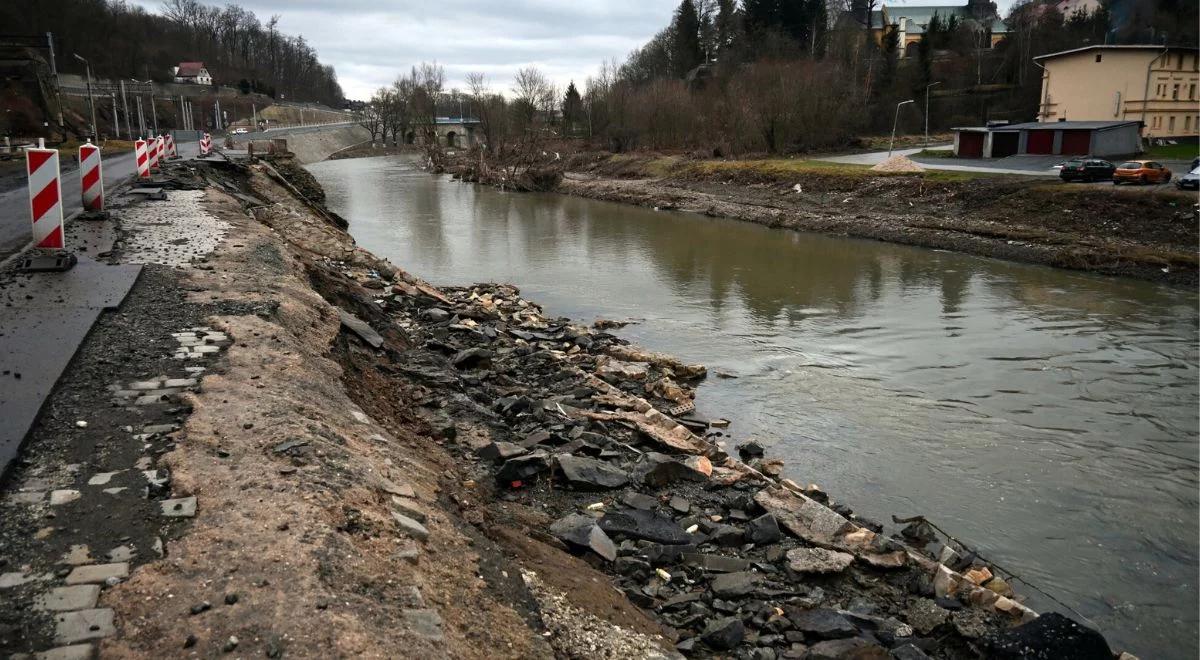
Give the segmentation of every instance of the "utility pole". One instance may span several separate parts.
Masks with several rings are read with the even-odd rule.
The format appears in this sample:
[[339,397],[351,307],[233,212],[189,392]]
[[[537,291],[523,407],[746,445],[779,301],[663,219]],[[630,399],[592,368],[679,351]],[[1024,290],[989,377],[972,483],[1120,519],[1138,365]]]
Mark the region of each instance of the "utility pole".
[[933,82],[927,85],[925,89],[925,148],[928,148],[929,144],[929,108],[930,88],[942,83],[938,80],[937,82]]
[[144,113],[143,105],[141,96],[135,96],[135,104],[139,125],[139,129],[138,136],[141,137],[145,136],[146,131]]
[[87,77],[87,90],[91,120],[91,129],[93,138],[98,139],[94,100],[92,94],[92,88],[91,84],[92,80],[90,66],[90,62],[75,52],[74,57],[85,64]]
[[899,102],[896,106],[893,127],[891,135],[891,139],[889,145],[889,159],[893,153],[895,135],[898,122],[898,116],[900,107],[906,104],[914,103],[914,100],[910,99],[905,101]]
[[214,130],[223,130],[222,119],[222,115],[220,107],[219,99],[215,99],[214,104]]
[[[47,43],[49,54],[49,62],[56,86],[58,85],[58,78],[54,45],[53,36],[52,32],[46,32]],[[60,127],[64,124],[61,99],[58,105],[57,122]]]
[[130,115],[124,80],[119,81],[122,101],[126,119],[127,139],[133,140]]
[[153,85],[151,82],[150,92],[150,96],[149,98],[152,112],[152,116],[153,126],[154,135],[158,135],[159,129],[157,122],[156,110],[153,93]]
[[118,111],[117,97],[115,92],[110,92],[113,108],[113,125],[114,129],[113,134],[116,139],[119,139],[120,131],[120,115]]

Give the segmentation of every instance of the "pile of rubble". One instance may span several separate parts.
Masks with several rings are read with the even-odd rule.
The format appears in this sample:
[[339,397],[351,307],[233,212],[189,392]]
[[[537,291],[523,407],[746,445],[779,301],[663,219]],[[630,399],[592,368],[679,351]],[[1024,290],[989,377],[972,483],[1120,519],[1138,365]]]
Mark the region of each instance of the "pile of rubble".
[[[694,390],[706,369],[634,347],[609,332],[611,321],[588,326],[548,317],[513,286],[492,284],[436,289],[401,273],[381,273],[328,260],[323,267],[360,283],[373,297],[369,318],[399,331],[406,349],[389,351],[388,366],[416,386],[405,394],[443,444],[459,455],[470,476],[498,499],[546,512],[548,525],[541,531],[613,578],[627,597],[665,626],[681,653],[691,656],[727,655],[750,658],[1022,657],[1005,650],[1030,645],[1029,639],[1061,640],[1072,630],[1103,646],[1104,638],[1057,615],[1039,618],[1019,602],[1008,583],[981,560],[951,542],[940,543],[927,523],[918,519],[895,536],[884,536],[881,524],[857,516],[814,486],[805,487],[781,477],[783,462],[765,457],[761,446],[751,441],[736,447],[737,459],[725,451],[727,420],[706,420],[695,414]],[[381,336],[354,315],[346,315],[343,326],[373,348],[382,345]]]

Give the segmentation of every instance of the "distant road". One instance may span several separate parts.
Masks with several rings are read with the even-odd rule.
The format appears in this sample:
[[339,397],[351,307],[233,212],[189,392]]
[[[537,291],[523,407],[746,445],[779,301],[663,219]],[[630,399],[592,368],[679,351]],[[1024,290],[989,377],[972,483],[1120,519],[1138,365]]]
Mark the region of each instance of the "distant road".
[[[31,240],[31,223],[28,192],[25,179],[21,177],[6,178],[7,188],[0,191],[0,260],[14,253]],[[82,208],[81,189],[77,166],[72,159],[63,159],[60,163],[64,215],[68,216]],[[106,191],[133,176],[136,170],[133,152],[107,156],[103,160],[103,172]],[[192,158],[197,153],[198,143],[177,143],[178,150],[182,158]]]
[[232,135],[235,143],[244,142],[251,140],[262,140],[269,139],[273,137],[283,137],[289,135],[294,135],[317,132],[327,130],[333,130],[355,125],[359,122],[353,121],[348,121],[343,123],[308,126],[300,126],[268,130],[237,135]]

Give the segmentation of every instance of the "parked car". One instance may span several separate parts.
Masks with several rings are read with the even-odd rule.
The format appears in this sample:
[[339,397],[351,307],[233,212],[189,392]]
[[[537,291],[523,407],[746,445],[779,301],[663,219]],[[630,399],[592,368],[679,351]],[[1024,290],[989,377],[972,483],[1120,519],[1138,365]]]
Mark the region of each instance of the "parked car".
[[1158,162],[1145,160],[1128,161],[1119,166],[1113,173],[1113,181],[1114,185],[1122,183],[1158,184],[1170,182],[1172,174],[1170,170]]
[[1198,168],[1200,168],[1200,157],[1196,157],[1198,158],[1194,158],[1189,169],[1189,172]]
[[1111,179],[1116,168],[1114,164],[1105,160],[1087,158],[1069,160],[1062,164],[1059,174],[1062,181],[1072,181],[1077,180],[1086,181],[1107,180]]
[[240,127],[242,128],[238,128],[233,131],[234,134],[248,134],[249,132],[248,128]]
[[1177,187],[1182,190],[1187,189],[1196,190],[1200,190],[1200,165],[1197,165],[1188,173],[1180,177],[1176,183]]

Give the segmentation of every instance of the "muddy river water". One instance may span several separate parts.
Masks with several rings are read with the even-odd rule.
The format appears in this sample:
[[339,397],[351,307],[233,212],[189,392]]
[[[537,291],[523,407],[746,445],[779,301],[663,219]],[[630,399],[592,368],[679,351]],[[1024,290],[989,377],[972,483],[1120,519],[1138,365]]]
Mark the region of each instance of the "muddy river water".
[[[547,194],[511,194],[428,175],[400,157],[325,162],[310,166],[361,246],[436,284],[509,281],[552,313],[578,319],[639,319],[618,333],[632,341],[738,377],[709,379],[698,391],[699,412],[729,418],[734,439],[756,438],[788,463],[789,477],[816,484],[873,519],[923,514],[1074,608],[1115,643],[1145,658],[1194,658],[1197,649],[1198,475],[1198,299],[1194,291],[924,249],[771,229],[744,223]],[[1018,583],[1035,609],[1062,609]]]

